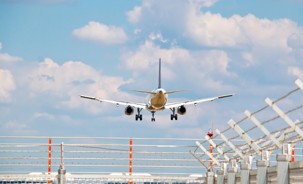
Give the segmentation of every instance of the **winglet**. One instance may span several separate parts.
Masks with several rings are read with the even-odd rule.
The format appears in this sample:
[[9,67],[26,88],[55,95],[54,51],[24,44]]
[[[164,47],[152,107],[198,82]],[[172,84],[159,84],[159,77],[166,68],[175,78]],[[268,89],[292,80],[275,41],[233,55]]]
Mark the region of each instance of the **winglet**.
[[87,96],[81,95],[79,96],[82,98],[84,98],[92,100],[98,100],[94,97]]
[[158,85],[158,89],[162,88],[161,87],[161,58],[159,58],[159,72]]

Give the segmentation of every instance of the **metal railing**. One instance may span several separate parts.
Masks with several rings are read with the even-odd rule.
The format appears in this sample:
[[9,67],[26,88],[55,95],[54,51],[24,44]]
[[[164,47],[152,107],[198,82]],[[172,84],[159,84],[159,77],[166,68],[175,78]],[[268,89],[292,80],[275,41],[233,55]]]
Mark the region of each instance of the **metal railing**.
[[50,177],[52,181],[56,178],[58,169],[65,169],[67,180],[75,180],[75,178],[84,178],[88,176],[92,177],[96,180],[108,181],[120,179],[124,181],[134,179],[151,182],[156,180],[159,181],[166,181],[201,182],[202,175],[205,171],[204,167],[199,163],[189,154],[189,150],[193,148],[195,139],[168,138],[138,138],[92,137],[37,137],[21,136],[12,137],[0,136],[0,174],[2,174],[2,180],[4,176],[16,178],[17,174],[21,174],[21,180],[23,180],[25,175],[32,177],[44,179]]

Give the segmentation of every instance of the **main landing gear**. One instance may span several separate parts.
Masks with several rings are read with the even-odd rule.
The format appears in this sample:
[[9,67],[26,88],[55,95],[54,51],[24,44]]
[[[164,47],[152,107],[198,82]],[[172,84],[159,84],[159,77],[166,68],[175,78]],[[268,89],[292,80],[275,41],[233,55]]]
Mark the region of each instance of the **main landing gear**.
[[137,108],[137,114],[135,116],[135,120],[138,121],[138,120],[142,121],[142,113],[141,115],[142,108]]
[[172,112],[171,116],[171,120],[175,120],[173,119],[177,120],[178,118],[178,116],[175,112],[175,108],[170,108],[170,109]]

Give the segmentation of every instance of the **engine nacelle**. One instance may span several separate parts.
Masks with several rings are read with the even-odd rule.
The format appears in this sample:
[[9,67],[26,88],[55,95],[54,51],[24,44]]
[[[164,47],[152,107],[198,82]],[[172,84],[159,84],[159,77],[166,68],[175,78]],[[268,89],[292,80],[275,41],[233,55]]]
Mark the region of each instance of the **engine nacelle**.
[[177,113],[181,115],[184,115],[186,113],[186,109],[184,105],[180,106],[177,108]]
[[134,108],[131,106],[127,106],[125,109],[125,114],[128,115],[132,115],[134,112]]

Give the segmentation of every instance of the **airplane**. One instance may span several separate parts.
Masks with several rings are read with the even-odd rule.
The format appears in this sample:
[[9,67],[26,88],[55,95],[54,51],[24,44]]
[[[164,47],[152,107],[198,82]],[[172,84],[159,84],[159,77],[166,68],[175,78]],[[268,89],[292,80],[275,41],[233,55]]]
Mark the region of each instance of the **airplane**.
[[211,101],[228,97],[234,96],[234,94],[228,94],[220,96],[213,97],[194,100],[190,100],[182,102],[172,103],[168,103],[168,95],[171,94],[184,91],[185,90],[167,91],[161,87],[161,57],[159,60],[158,89],[151,91],[133,90],[137,92],[148,94],[148,103],[136,103],[124,101],[109,100],[90,96],[81,95],[80,97],[86,99],[115,104],[118,106],[121,105],[126,106],[125,111],[125,115],[132,115],[136,109],[135,121],[139,121],[138,120],[142,121],[142,116],[141,112],[144,108],[152,113],[151,121],[154,122],[155,120],[155,112],[164,110],[169,109],[172,111],[171,117],[170,115],[171,120],[178,120],[178,115],[185,115],[187,110],[185,106],[192,105],[196,105],[200,103]]

